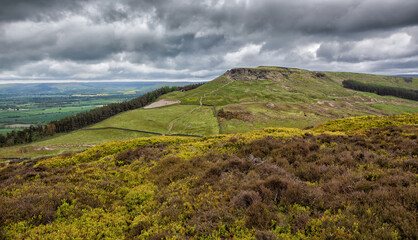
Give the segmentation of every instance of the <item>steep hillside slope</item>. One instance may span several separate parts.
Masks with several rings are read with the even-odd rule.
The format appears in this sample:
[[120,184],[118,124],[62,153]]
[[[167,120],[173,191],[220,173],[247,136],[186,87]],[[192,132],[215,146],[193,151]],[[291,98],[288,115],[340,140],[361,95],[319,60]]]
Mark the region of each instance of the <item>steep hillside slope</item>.
[[404,78],[350,73],[344,73],[314,72],[298,69],[274,67],[260,67],[256,68],[244,68],[232,69],[213,81],[187,93],[173,92],[163,97],[180,100],[184,103],[197,103],[201,101],[205,104],[213,104],[218,108],[230,113],[222,120],[222,133],[232,133],[248,131],[273,126],[305,128],[332,119],[354,116],[367,115],[376,115],[399,114],[405,112],[418,112],[418,102],[391,97],[384,97],[369,93],[358,92],[343,88],[340,82],[350,79],[365,81],[370,81],[384,85],[401,87],[418,90],[418,79],[414,78],[405,80]]
[[164,136],[106,143],[77,154],[70,154],[0,166],[0,238],[13,239],[89,239],[93,238],[124,239],[255,239],[417,239],[418,169],[418,114],[404,114],[399,116],[379,117],[363,117],[329,121],[315,129],[307,130],[283,128],[271,128],[240,134],[218,135],[201,138],[171,137]]

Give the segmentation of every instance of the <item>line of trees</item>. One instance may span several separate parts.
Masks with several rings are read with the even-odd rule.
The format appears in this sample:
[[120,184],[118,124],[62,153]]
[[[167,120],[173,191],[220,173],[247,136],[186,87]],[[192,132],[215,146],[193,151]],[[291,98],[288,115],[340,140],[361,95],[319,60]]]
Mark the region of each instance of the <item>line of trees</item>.
[[374,93],[380,95],[388,95],[397,97],[407,99],[418,101],[418,91],[416,90],[402,88],[396,87],[385,86],[381,85],[364,83],[358,81],[352,80],[345,80],[343,82],[342,81],[343,87],[359,91],[368,92]]
[[83,128],[89,125],[97,123],[117,114],[127,111],[143,107],[155,101],[159,97],[167,93],[175,91],[187,91],[201,86],[203,83],[193,84],[182,87],[163,87],[131,100],[119,103],[114,103],[85,112],[84,112],[58,120],[53,121],[46,125],[42,126],[34,126],[18,131],[13,131],[5,135],[0,135],[0,147],[10,146],[20,144],[28,143],[59,133],[68,132]]

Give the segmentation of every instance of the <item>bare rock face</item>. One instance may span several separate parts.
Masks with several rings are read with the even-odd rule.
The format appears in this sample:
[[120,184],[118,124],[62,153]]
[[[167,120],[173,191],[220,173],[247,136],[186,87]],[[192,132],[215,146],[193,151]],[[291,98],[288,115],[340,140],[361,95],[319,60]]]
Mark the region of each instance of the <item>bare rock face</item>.
[[267,101],[266,106],[267,108],[274,109],[276,107],[274,103],[268,102]]
[[321,72],[317,72],[316,71],[315,76],[319,78],[323,78],[326,77],[326,74],[325,74]]
[[268,78],[267,75],[270,71],[269,70],[261,69],[238,68],[237,68],[236,69],[232,69],[227,71],[226,74],[227,75],[234,80],[254,81],[261,80],[265,80]]
[[227,71],[225,74],[227,76],[231,79],[239,81],[262,81],[266,80],[273,81],[281,81],[289,78],[289,77],[294,71],[293,69],[282,67],[267,67],[270,69],[256,68],[235,68]]
[[315,72],[314,75],[315,77],[325,80],[330,80],[330,79],[325,73],[319,72]]

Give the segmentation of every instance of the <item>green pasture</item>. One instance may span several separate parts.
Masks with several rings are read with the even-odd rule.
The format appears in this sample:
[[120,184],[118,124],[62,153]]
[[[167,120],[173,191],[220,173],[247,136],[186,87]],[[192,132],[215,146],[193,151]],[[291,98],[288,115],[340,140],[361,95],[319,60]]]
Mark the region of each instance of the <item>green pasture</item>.
[[34,158],[44,156],[48,156],[60,154],[67,152],[84,150],[89,148],[93,145],[97,145],[105,142],[119,140],[127,140],[142,137],[149,137],[154,135],[136,132],[111,129],[106,129],[104,130],[81,130],[67,134],[62,134],[57,137],[51,138],[46,140],[24,145],[0,148],[0,158],[5,157],[29,157]]
[[[214,115],[211,107],[192,105],[173,105],[164,107],[151,109],[138,109],[122,113],[90,127],[92,128],[115,127],[122,128],[155,132],[165,134],[179,134],[202,135],[208,135],[217,134],[219,131],[216,117]],[[169,130],[170,124],[172,126],[170,132]]]
[[150,134],[141,133],[137,132],[127,131],[112,129],[105,129],[101,130],[79,130],[71,133],[47,140],[31,144],[31,145],[36,146],[43,146],[66,145],[95,145],[103,143],[108,141],[121,140],[125,140],[142,137],[146,137],[153,136]]

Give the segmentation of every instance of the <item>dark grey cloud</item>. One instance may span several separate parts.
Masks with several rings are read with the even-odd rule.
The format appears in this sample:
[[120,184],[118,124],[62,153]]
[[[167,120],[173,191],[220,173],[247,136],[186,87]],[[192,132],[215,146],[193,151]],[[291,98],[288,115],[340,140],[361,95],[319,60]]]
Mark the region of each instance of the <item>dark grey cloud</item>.
[[58,18],[63,17],[64,13],[77,11],[83,8],[83,4],[88,1],[82,0],[67,0],[63,1],[51,0],[2,0],[0,3],[1,4],[0,13],[0,21],[10,21],[29,20],[36,21],[49,20],[53,20]]
[[350,62],[354,63],[366,61],[376,61],[395,58],[399,59],[418,56],[418,34],[414,31],[403,30],[403,32],[393,33],[388,36],[377,37],[364,39],[357,41],[330,41],[322,43],[317,51],[317,56],[327,61],[335,61]]
[[187,0],[68,0],[64,1],[50,0],[2,0],[0,11],[0,80],[14,79],[145,79],[211,78],[230,68],[239,66],[280,65],[320,70],[357,71],[392,74],[418,71],[413,65],[418,59],[418,0],[349,0],[345,1],[323,0],[305,0],[295,1],[273,0],[213,0],[197,1]]

